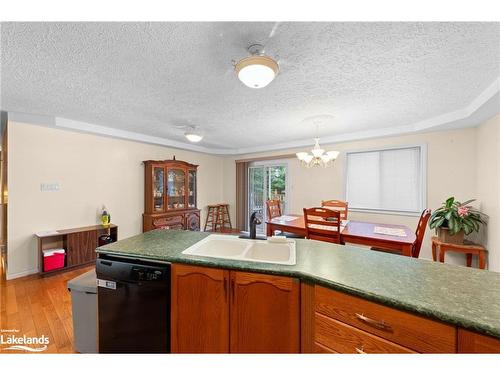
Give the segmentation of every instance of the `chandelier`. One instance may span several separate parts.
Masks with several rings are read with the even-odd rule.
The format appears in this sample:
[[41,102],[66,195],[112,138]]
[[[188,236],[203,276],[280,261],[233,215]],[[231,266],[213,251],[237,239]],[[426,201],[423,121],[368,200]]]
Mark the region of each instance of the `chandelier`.
[[303,166],[310,167],[320,166],[325,167],[331,166],[336,158],[338,157],[340,151],[326,151],[320,147],[319,142],[319,138],[315,138],[315,144],[313,148],[310,153],[306,152],[299,152],[295,154]]

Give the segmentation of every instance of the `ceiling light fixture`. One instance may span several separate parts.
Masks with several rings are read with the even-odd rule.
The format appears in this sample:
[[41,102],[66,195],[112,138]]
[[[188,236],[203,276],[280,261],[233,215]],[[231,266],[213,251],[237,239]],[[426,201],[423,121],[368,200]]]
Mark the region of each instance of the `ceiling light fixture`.
[[296,153],[296,155],[301,164],[309,168],[309,167],[320,166],[327,167],[333,164],[334,160],[338,157],[340,151],[326,151],[320,147],[319,142],[319,138],[315,138],[315,144],[313,148],[310,153],[306,152],[300,152]]
[[192,133],[185,133],[186,138],[191,142],[198,143],[196,142],[200,142],[203,138],[204,137],[198,134]]
[[270,57],[263,54],[263,46],[259,44],[253,44],[247,49],[251,55],[239,61],[234,67],[240,81],[248,87],[253,88],[262,88],[267,86],[271,82],[272,82],[278,73],[279,69],[278,63]]
[[189,127],[189,130],[184,133],[185,137],[191,142],[195,143],[199,142],[203,139],[203,135],[199,132],[195,130],[197,129],[194,127]]

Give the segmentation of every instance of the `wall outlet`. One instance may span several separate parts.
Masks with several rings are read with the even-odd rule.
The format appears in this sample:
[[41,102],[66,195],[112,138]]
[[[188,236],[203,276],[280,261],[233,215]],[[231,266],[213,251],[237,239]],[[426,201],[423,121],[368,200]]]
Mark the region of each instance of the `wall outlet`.
[[40,186],[40,191],[43,192],[49,192],[58,191],[60,190],[60,186],[59,183],[41,183]]

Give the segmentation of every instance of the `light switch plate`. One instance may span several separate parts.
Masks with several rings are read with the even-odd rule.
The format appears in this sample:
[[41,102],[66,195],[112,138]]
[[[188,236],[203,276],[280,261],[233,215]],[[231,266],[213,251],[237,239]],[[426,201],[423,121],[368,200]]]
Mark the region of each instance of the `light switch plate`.
[[40,186],[40,191],[43,192],[51,192],[58,191],[60,190],[60,186],[59,183],[41,183]]

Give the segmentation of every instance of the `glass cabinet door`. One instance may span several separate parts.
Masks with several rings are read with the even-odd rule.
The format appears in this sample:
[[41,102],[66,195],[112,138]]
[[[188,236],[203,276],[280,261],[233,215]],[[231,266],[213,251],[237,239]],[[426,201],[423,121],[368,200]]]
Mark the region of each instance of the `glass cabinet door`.
[[153,207],[154,211],[160,212],[164,211],[164,167],[153,167]]
[[176,169],[168,169],[167,180],[167,194],[168,198],[167,209],[180,209],[185,208],[185,199],[186,179],[184,170],[180,169]]
[[195,208],[196,206],[196,190],[197,192],[196,185],[197,184],[196,177],[196,171],[194,170],[189,170],[188,173],[188,208]]

